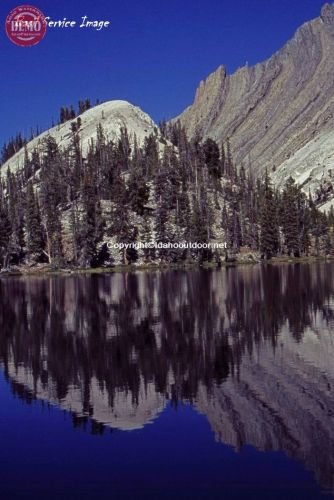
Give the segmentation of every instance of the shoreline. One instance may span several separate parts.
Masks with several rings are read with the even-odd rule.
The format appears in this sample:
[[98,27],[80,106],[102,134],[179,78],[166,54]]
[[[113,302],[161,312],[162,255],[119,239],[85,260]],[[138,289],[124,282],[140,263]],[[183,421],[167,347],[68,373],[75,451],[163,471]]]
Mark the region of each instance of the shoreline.
[[279,257],[275,257],[270,260],[237,260],[233,262],[224,262],[219,263],[213,262],[208,262],[200,263],[196,262],[174,263],[167,264],[161,263],[153,263],[122,265],[116,265],[112,267],[84,268],[65,268],[55,269],[48,265],[41,267],[21,268],[5,271],[0,271],[0,278],[5,277],[50,276],[61,276],[90,274],[106,274],[121,273],[143,271],[149,272],[173,270],[185,270],[185,271],[197,269],[215,269],[259,265],[304,264],[309,264],[317,262],[334,262],[334,256],[326,257],[308,256],[310,257],[292,257],[283,256]]

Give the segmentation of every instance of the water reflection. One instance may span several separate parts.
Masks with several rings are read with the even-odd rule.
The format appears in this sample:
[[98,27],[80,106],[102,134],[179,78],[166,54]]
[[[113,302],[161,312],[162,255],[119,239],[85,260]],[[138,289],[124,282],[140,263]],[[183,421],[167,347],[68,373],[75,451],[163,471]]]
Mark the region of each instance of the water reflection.
[[245,444],[250,444],[261,450],[283,450],[286,454],[303,462],[306,467],[312,470],[323,487],[334,490],[334,401],[332,388],[334,383],[333,342],[334,266],[329,264],[252,267],[214,271],[172,271],[168,272],[18,279],[0,279],[0,361],[13,392],[27,402],[37,398],[72,412],[74,426],[85,426],[90,420],[94,432],[103,433],[105,427],[129,430],[139,428],[156,418],[170,399],[176,407],[179,401],[189,401],[202,413],[206,415],[217,439],[238,449]]

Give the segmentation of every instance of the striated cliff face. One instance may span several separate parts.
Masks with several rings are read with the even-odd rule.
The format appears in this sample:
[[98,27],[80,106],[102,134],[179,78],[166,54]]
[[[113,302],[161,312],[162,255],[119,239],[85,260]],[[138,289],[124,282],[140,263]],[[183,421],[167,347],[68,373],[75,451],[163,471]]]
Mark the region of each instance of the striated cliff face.
[[200,85],[197,91],[194,103],[178,117],[186,129],[189,137],[198,132],[205,137],[209,136],[220,142],[230,137],[232,153],[238,166],[243,162],[247,167],[249,160],[257,173],[264,169],[275,170],[310,141],[332,129],[334,124],[334,5],[326,4],[322,9],[320,17],[303,25],[285,46],[266,61],[251,67],[246,66],[239,69],[232,75],[228,75],[222,65]]

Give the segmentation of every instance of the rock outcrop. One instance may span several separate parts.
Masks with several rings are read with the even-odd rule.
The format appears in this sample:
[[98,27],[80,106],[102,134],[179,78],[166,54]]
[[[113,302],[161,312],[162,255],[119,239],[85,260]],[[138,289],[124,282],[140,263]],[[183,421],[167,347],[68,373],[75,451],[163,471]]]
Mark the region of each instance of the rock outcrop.
[[[332,130],[334,123],[334,5],[326,4],[322,9],[320,17],[301,26],[290,41],[269,59],[252,67],[244,66],[231,75],[227,74],[223,65],[199,85],[194,103],[178,117],[190,137],[198,133],[205,137],[210,137],[220,142],[230,138],[232,153],[238,166],[242,163],[247,167],[249,163],[257,174],[267,168],[271,171],[278,171],[281,165],[306,145]],[[293,175],[293,168],[285,174]]]
[[[78,130],[78,134],[80,138],[83,155],[85,156],[92,141],[96,141],[97,126],[101,124],[107,139],[116,141],[120,137],[121,129],[126,128],[131,142],[136,137],[137,142],[141,145],[146,137],[152,134],[158,134],[158,128],[151,118],[138,107],[133,105],[126,101],[120,100],[114,100],[105,102],[86,111],[80,115],[81,124]],[[27,152],[29,157],[34,149],[41,153],[45,147],[45,140],[48,135],[52,136],[56,141],[59,147],[65,150],[70,146],[73,135],[71,128],[72,123],[77,124],[77,118],[74,118],[47,130],[28,142],[27,147]],[[13,173],[24,166],[25,151],[22,147],[14,156],[1,166],[0,172],[0,176],[6,176],[8,168]]]

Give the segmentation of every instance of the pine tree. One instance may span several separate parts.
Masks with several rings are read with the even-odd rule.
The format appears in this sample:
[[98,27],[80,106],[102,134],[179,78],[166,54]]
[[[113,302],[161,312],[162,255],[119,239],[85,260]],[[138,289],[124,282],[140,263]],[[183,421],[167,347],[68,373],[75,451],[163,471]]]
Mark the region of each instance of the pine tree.
[[144,141],[143,153],[144,159],[144,164],[145,168],[144,173],[145,177],[149,178],[153,176],[156,171],[159,164],[159,154],[157,141],[155,135],[151,135],[146,137]]
[[189,200],[189,197],[187,193],[187,189],[185,183],[183,183],[182,187],[178,195],[176,209],[176,218],[177,224],[183,231],[183,237],[187,240],[190,235],[191,229],[191,212]]
[[260,251],[264,258],[269,259],[277,253],[278,241],[278,228],[275,222],[276,218],[276,207],[274,203],[274,195],[267,170],[266,169],[265,177],[260,200]]
[[285,239],[285,243],[288,254],[296,257],[300,256],[301,249],[300,232],[300,207],[299,203],[300,199],[300,195],[299,190],[291,176],[287,181],[282,195],[283,213],[283,231]]
[[12,231],[7,204],[4,198],[2,185],[0,191],[0,268],[7,268],[9,261],[9,248],[11,236],[11,231]]
[[[128,195],[125,183],[119,171],[117,173],[113,185],[112,199],[114,203],[113,216],[113,222],[111,228],[109,228],[109,234],[116,236],[118,243],[125,244],[135,243],[137,237],[138,229],[132,224],[130,219]],[[138,257],[138,253],[136,249],[133,248],[128,250],[124,249],[121,250],[121,259],[123,264],[129,264],[136,261]]]
[[[209,216],[210,208],[205,205],[207,201],[202,195],[198,197],[194,197],[192,207],[191,234],[191,238],[190,238],[193,243],[208,244],[210,240],[211,234],[211,225],[212,221],[210,215]],[[211,250],[203,248],[195,252],[199,257],[200,261],[211,260],[212,254]],[[203,191],[201,194],[204,195]]]
[[97,244],[102,237],[104,224],[99,201],[96,195],[96,189],[93,180],[93,173],[91,165],[88,165],[85,172],[83,186],[83,205],[84,213],[82,221],[80,234],[81,238],[81,253],[80,264],[84,267],[91,267],[96,259],[97,253]]
[[138,214],[143,216],[145,204],[148,202],[149,196],[149,188],[146,182],[144,177],[137,172],[134,168],[132,168],[128,182],[128,194],[129,204],[130,208]]
[[31,175],[34,175],[41,167],[41,163],[39,154],[37,150],[35,149],[33,149],[31,155],[30,166],[31,164]]
[[234,207],[232,218],[232,247],[233,249],[236,253],[240,251],[240,247],[242,246],[242,235],[241,228],[240,219],[238,211]]
[[225,202],[222,209],[221,218],[221,226],[225,233],[227,236],[229,219],[227,209],[226,204]]
[[54,138],[48,135],[45,145],[45,153],[43,159],[41,170],[41,186],[40,191],[43,221],[46,237],[47,246],[46,254],[48,257],[49,263],[56,267],[62,266],[63,261],[62,228],[60,212],[61,204],[66,198],[66,185],[64,171],[64,166],[58,146]]
[[70,225],[72,240],[72,259],[75,266],[79,264],[80,251],[81,245],[80,223],[80,219],[77,200],[73,200],[71,206],[70,221]]
[[117,155],[117,160],[121,170],[127,170],[129,169],[130,161],[130,157],[131,151],[130,142],[127,129],[126,127],[122,127],[120,130],[120,137],[118,142]]
[[42,252],[44,249],[44,237],[42,228],[41,217],[37,198],[35,194],[33,186],[32,181],[30,181],[27,186],[26,200],[25,219],[25,224],[27,244],[27,250],[30,256],[34,258],[37,262],[41,257]]
[[[150,220],[148,215],[146,212],[143,216],[143,223],[141,241],[147,245],[154,242],[153,241],[153,240]],[[146,262],[155,260],[155,248],[144,248],[144,257]]]
[[210,175],[217,179],[221,177],[221,163],[219,147],[215,141],[209,138],[203,143],[203,149],[205,161],[208,171]]
[[11,259],[15,261],[15,263],[19,263],[23,257],[24,245],[25,245],[24,236],[24,208],[23,201],[24,199],[22,183],[18,175],[14,175],[8,169],[7,176],[8,209],[8,213],[11,225],[11,230],[10,249]]
[[226,155],[225,150],[224,143],[222,143],[221,148],[221,155],[220,166],[220,170],[221,176],[224,176],[226,173]]
[[226,143],[226,152],[225,167],[225,171],[226,175],[228,178],[233,180],[234,178],[234,167],[231,150],[230,140],[231,139],[227,138]]
[[72,201],[77,198],[78,198],[83,176],[83,161],[81,147],[80,137],[77,131],[77,127],[72,128],[71,140],[70,145],[68,151],[68,155],[69,163],[66,176],[67,178],[69,191],[70,200]]
[[[168,215],[168,211],[166,201],[164,197],[160,196],[159,200],[158,200],[156,209],[155,226],[156,239],[158,243],[168,243],[169,239],[167,229]],[[166,260],[168,255],[168,250],[164,248],[160,248],[158,253],[161,260]]]
[[32,166],[31,161],[29,158],[27,147],[25,144],[24,149],[24,164],[23,168],[25,181],[27,181],[31,176],[33,172],[32,171]]

